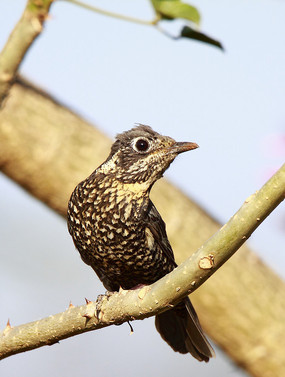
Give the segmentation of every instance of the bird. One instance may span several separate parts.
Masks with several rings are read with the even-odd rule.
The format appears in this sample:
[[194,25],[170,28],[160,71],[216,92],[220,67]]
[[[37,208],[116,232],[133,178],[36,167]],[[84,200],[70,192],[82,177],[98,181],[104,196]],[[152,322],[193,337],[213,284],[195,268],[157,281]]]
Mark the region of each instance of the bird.
[[[140,124],[127,131],[118,134],[107,159],[90,175],[76,186],[70,198],[68,205],[68,229],[79,252],[83,261],[93,269],[107,290],[113,292],[123,289],[128,290],[139,286],[152,284],[173,270],[177,265],[174,258],[174,254],[166,233],[166,226],[158,211],[150,199],[150,192],[154,183],[161,178],[168,167],[180,153],[198,148],[197,143],[187,142],[177,142],[171,137],[162,135],[154,131],[150,126]],[[174,307],[155,316],[155,325],[162,338],[171,346],[174,351],[184,354],[190,353],[197,360],[207,362],[214,355],[214,351],[203,331],[196,313],[190,299],[186,297]]]

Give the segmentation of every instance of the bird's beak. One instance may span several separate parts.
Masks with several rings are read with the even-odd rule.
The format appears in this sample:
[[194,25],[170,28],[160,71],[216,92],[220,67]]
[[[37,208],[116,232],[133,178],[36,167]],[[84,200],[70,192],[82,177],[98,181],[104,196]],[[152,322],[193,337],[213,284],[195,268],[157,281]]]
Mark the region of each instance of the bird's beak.
[[171,153],[179,154],[180,153],[195,149],[199,147],[198,144],[191,142],[176,142],[169,148]]

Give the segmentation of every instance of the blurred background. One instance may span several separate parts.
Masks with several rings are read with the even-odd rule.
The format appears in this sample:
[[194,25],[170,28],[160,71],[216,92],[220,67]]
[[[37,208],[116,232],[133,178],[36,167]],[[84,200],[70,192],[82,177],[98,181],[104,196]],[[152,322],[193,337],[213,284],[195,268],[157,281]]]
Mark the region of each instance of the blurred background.
[[[241,0],[233,2],[202,0],[191,4],[197,6],[202,15],[201,30],[223,42],[225,53],[216,48],[190,40],[173,41],[151,27],[128,23],[89,12],[64,1],[53,4],[44,32],[35,42],[21,67],[22,74],[93,123],[112,138],[118,133],[130,128],[137,122],[151,125],[156,131],[169,135],[180,141],[196,141],[201,147],[193,153],[179,157],[165,175],[224,224],[246,198],[258,189],[284,163],[285,151],[285,29],[284,25],[285,3],[279,0]],[[84,298],[93,299],[105,290],[91,269],[82,263],[69,235],[64,221],[41,203],[35,200],[4,176],[0,174],[0,328],[4,327],[9,317],[12,325],[17,325],[63,311],[71,300],[74,305],[84,304]],[[236,367],[218,350],[216,359],[205,365],[187,357],[174,353],[160,338],[154,327],[153,319],[133,323],[134,333],[131,337],[128,325],[115,326],[69,339],[51,347],[46,347],[3,360],[0,365],[0,376],[77,376],[83,373],[99,376],[174,376],[244,376],[243,372]],[[284,277],[285,263],[284,243],[285,213],[282,204],[257,230],[248,242],[276,272]],[[96,6],[147,20],[154,16],[148,0],[92,1]],[[25,6],[26,0],[2,1],[0,3],[0,47],[2,48]],[[174,33],[182,26],[179,22],[165,23],[165,28]]]

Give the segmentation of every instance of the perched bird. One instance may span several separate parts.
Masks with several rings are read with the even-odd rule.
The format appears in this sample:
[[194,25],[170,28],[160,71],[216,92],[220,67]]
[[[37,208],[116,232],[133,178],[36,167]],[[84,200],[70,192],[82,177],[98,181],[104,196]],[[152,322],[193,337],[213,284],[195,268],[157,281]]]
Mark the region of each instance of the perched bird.
[[[142,284],[147,285],[155,282],[174,269],[177,265],[174,259],[174,255],[166,233],[165,224],[156,208],[148,196],[153,185],[162,175],[179,153],[197,148],[198,144],[187,142],[178,142],[167,136],[163,136],[153,130],[148,126],[140,125],[117,136],[107,160],[101,165],[87,178],[77,186],[71,196],[68,207],[68,228],[76,247],[80,253],[82,260],[93,268],[107,290],[112,291],[117,291],[121,288],[130,289]],[[190,353],[200,361],[207,361],[213,356],[214,352],[204,334],[195,311],[189,299],[186,298],[173,308],[156,316],[155,320],[156,328],[164,340],[176,351],[184,354]]]

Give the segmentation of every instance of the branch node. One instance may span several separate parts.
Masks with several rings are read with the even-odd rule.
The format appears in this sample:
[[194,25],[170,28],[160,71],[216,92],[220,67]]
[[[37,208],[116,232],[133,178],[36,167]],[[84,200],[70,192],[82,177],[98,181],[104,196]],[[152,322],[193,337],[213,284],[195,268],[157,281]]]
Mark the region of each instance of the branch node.
[[141,299],[143,299],[149,290],[149,287],[148,286],[144,286],[138,293],[138,297]]
[[201,258],[199,262],[199,268],[205,270],[212,269],[214,265],[214,258],[213,254],[208,254],[210,255]]

